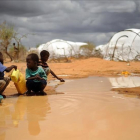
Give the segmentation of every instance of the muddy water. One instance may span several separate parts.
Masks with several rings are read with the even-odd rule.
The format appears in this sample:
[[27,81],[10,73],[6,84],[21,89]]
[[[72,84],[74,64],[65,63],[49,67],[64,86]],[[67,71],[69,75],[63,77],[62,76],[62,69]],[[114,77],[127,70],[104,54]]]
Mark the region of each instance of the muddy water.
[[65,92],[65,94],[58,95],[54,95],[43,97],[27,97],[11,98],[7,98],[0,107],[0,140],[14,140],[16,139],[25,140],[84,140],[140,140],[140,99],[136,98],[125,97],[109,90],[113,87],[111,86],[110,79],[101,77],[90,77],[85,79],[73,80],[68,80],[65,84],[61,85],[56,90],[60,92]]

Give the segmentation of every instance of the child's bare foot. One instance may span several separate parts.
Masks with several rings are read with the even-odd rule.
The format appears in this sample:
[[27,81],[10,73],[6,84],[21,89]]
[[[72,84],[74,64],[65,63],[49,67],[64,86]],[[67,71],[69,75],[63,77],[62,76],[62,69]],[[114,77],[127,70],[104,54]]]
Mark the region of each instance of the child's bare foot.
[[43,91],[39,91],[41,92],[38,92],[38,96],[43,96],[47,95],[47,93]]
[[34,92],[28,91],[26,92],[26,96],[34,96],[36,94]]

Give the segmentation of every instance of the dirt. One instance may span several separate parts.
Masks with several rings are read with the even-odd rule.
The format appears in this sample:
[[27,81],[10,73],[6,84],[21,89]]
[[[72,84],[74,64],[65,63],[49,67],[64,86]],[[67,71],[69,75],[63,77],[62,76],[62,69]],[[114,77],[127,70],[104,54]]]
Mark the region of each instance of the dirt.
[[[140,62],[130,62],[129,64],[126,62],[121,62],[109,61],[98,58],[89,58],[87,59],[71,59],[69,63],[48,63],[49,67],[55,72],[55,74],[64,79],[79,78],[91,76],[117,76],[123,72],[124,71],[128,71],[131,75],[132,73],[139,74],[140,74]],[[120,93],[135,94],[139,95],[140,93],[139,91],[140,87],[136,87],[138,88],[130,88],[116,89],[112,89]],[[12,62],[8,62],[3,65],[7,66],[13,65],[17,65],[18,68],[25,76],[26,64],[25,62],[17,62],[19,63]],[[10,82],[10,83],[5,91],[5,93],[3,94],[10,95],[17,92],[12,82]],[[55,87],[46,86],[45,91],[49,94],[59,94],[55,92]],[[48,81],[55,79],[52,75],[49,75],[48,77]]]
[[132,95],[136,95],[140,96],[140,87],[135,87],[133,88],[116,88],[112,89],[112,91],[116,91],[120,94],[127,94]]

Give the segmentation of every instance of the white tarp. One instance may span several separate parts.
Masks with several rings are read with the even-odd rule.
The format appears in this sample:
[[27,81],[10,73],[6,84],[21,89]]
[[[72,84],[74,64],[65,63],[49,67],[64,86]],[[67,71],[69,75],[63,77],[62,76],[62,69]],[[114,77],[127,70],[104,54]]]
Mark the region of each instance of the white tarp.
[[135,59],[136,56],[140,54],[140,29],[129,29],[122,31],[115,34],[106,45],[101,45],[96,47],[98,48],[95,49],[99,50],[99,49],[101,50],[103,55],[104,55],[104,58],[108,60],[112,59],[113,53],[114,53],[113,61],[114,60],[122,60],[127,61]]
[[79,46],[86,45],[87,45],[87,43],[77,42],[66,41],[58,39],[54,39],[56,40],[53,40],[49,42],[48,42],[45,44],[43,44],[38,47],[38,50],[39,54],[42,50],[46,50],[49,51],[50,55],[50,58],[54,57],[58,58],[59,57],[71,56],[75,56],[79,54],[80,52],[79,48],[81,47]]

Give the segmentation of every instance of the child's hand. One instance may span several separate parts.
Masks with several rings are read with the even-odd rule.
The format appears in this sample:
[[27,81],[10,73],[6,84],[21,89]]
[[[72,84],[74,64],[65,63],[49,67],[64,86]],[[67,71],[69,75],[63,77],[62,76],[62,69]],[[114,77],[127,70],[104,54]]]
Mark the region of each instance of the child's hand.
[[65,80],[61,78],[59,78],[57,79],[61,81],[59,82],[65,82]]
[[42,78],[38,75],[37,74],[34,78],[38,80],[42,80]]
[[17,70],[17,66],[16,65],[12,65],[12,67],[16,70]]

